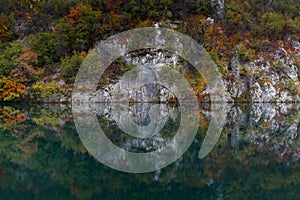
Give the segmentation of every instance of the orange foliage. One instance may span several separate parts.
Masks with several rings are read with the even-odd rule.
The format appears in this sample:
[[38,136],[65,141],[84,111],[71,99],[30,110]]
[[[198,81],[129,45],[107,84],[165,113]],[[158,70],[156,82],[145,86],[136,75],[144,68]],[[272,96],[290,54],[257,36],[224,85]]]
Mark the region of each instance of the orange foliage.
[[3,106],[5,107],[0,108],[1,115],[0,116],[0,120],[2,125],[1,127],[8,130],[12,136],[17,138],[21,140],[21,142],[17,142],[16,145],[24,154],[25,158],[27,158],[38,151],[38,143],[33,141],[36,137],[40,137],[40,135],[35,132],[33,132],[27,135],[25,135],[24,129],[28,128],[28,125],[25,123],[27,118],[28,113],[27,112],[23,112],[20,110],[16,110],[11,107],[7,106]]
[[3,77],[0,81],[0,100],[8,101],[11,100],[19,98],[26,92],[26,87],[24,84],[15,82],[9,78]]
[[87,55],[88,54],[84,51],[83,50],[80,54],[81,57],[85,58]]
[[18,60],[20,61],[20,64],[27,65],[32,64],[36,64],[38,62],[37,55],[34,51],[33,53],[30,48],[24,48],[23,51],[22,55],[20,56]]
[[248,40],[248,38],[250,38],[250,32],[240,33],[236,33],[228,35],[227,36],[226,30],[226,26],[225,28],[223,24],[219,23],[216,23],[218,24],[209,24],[205,30],[204,33],[204,37],[203,44],[207,51],[211,52],[215,52],[219,59],[223,61],[227,61],[229,57],[230,58],[235,55],[236,51],[235,50],[238,45],[240,45],[245,46],[248,50],[250,47]]
[[184,76],[188,81],[193,89],[193,91],[196,95],[199,101],[203,100],[203,96],[199,95],[206,89],[206,82],[204,78],[203,79],[200,75],[196,75],[192,72],[188,71],[184,73]]
[[25,15],[25,19],[26,19],[30,22],[32,22],[33,18],[32,14],[28,12],[26,12]]
[[[1,122],[4,128],[7,129],[13,129],[13,126],[19,123],[22,123],[26,121],[26,117],[27,117],[26,113],[20,112],[20,110],[11,110],[10,107],[4,107],[0,109],[1,114],[2,112],[0,119],[1,117]],[[21,128],[26,128],[26,127],[25,123],[24,126]]]
[[80,10],[80,5],[78,5],[73,9],[71,10],[69,15],[70,23],[70,24],[74,24],[77,23],[80,17],[81,13],[80,14],[81,8]]
[[27,82],[27,81],[31,82],[34,81],[36,75],[40,74],[42,73],[42,69],[37,68],[33,67],[38,63],[38,57],[37,53],[33,52],[30,48],[25,48],[21,51],[23,51],[19,58],[17,59],[16,63],[19,67],[11,71],[11,76],[19,79],[23,82]]

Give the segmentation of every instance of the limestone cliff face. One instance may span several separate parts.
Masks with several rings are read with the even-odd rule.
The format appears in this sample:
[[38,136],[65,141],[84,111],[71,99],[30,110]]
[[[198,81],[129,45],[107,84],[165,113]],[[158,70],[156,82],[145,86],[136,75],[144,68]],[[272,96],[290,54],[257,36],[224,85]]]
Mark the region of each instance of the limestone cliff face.
[[[228,102],[300,102],[300,91],[299,70],[295,63],[300,57],[300,53],[288,52],[284,48],[279,48],[266,57],[262,56],[252,61],[244,62],[240,57],[234,57],[229,60],[225,71],[222,75],[223,80],[226,90],[223,101]],[[155,102],[157,101],[164,102],[175,96],[172,91],[176,85],[175,79],[168,82],[174,82],[174,85],[164,86],[157,84],[161,72],[166,66],[170,66],[174,69],[182,70],[185,66],[181,66],[175,54],[173,57],[165,57],[162,53],[155,56],[145,55],[138,59],[134,58],[130,62],[138,65],[133,73],[124,74],[117,83],[108,85],[103,90],[99,90],[93,99],[97,102],[124,101],[131,99],[137,102]],[[206,88],[199,94],[195,95],[207,96],[217,90],[217,88]],[[209,101],[209,97],[203,100]]]
[[224,75],[224,81],[227,87],[230,98],[234,101],[270,102],[299,102],[300,98],[300,93],[299,70],[295,63],[300,57],[299,53],[288,51],[283,48],[280,48],[269,54],[267,59],[263,56],[262,56],[255,60],[247,62],[243,62],[240,58],[234,57],[229,61],[227,66],[228,70],[227,74]]
[[[263,52],[257,53],[256,57],[246,60],[237,55],[229,59],[226,66],[222,68],[222,79],[226,89],[224,97],[221,101],[226,102],[274,102],[278,103],[287,102],[300,102],[300,87],[299,68],[300,54],[299,50],[300,42],[289,40],[290,46],[279,46],[268,52]],[[122,102],[126,101],[139,102],[168,102],[168,100],[176,98],[176,95],[172,92],[177,88],[176,82],[177,78],[168,76],[171,73],[168,71],[161,76],[162,72],[172,69],[183,72],[187,69],[182,60],[178,55],[165,52],[152,51],[138,55],[133,53],[126,54],[123,61],[130,66],[136,66],[135,69],[129,71],[117,78],[118,80],[97,91],[92,97],[86,97],[86,101],[99,102]],[[210,88],[204,87],[200,92],[198,91],[195,95],[202,97],[203,101],[210,101],[209,96],[217,92],[218,88]],[[175,83],[164,85],[158,84],[160,80],[165,80],[166,78],[170,79],[164,83]],[[223,15],[225,11],[221,5],[219,15]],[[191,78],[192,82],[200,82],[200,80]],[[222,5],[222,1],[215,1],[215,3]]]

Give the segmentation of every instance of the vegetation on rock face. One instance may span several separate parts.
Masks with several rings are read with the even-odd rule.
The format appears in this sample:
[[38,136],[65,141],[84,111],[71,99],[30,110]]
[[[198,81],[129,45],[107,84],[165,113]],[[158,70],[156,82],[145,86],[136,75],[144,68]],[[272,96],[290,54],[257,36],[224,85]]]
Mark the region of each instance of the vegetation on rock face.
[[73,83],[75,80],[76,75],[80,67],[80,66],[84,59],[85,55],[84,51],[83,53],[79,54],[76,53],[70,57],[68,56],[62,59],[61,64],[61,71],[62,76],[66,81],[68,83]]
[[[150,26],[158,22],[164,22],[176,24],[173,28],[190,36],[203,45],[215,61],[224,77],[228,75],[227,63],[233,57],[237,56],[244,62],[251,62],[263,56],[266,60],[270,58],[269,54],[278,48],[282,48],[290,55],[299,51],[299,45],[293,45],[299,42],[300,28],[300,6],[299,1],[286,1],[282,0],[270,1],[260,1],[250,0],[242,1],[231,0],[225,1],[225,14],[219,14],[222,18],[212,19],[216,16],[217,8],[212,8],[211,1],[205,0],[195,0],[191,1],[181,0],[177,1],[169,0],[147,0],[131,1],[119,0],[115,1],[107,0],[67,0],[63,1],[57,0],[3,0],[0,10],[0,79],[9,79],[19,84],[24,84],[27,89],[38,82],[54,79],[63,79],[68,83],[73,83],[78,69],[83,59],[82,52],[87,52],[94,47],[97,42],[119,32],[137,27]],[[243,70],[244,75],[247,75],[247,70]],[[198,82],[197,77],[191,82]],[[58,73],[55,78],[50,75]],[[11,100],[16,99],[5,98]]]
[[32,100],[39,102],[43,100],[52,96],[53,95],[61,94],[62,93],[60,84],[59,83],[55,81],[52,81],[48,83],[42,82],[38,82],[31,86],[30,91],[31,89]]

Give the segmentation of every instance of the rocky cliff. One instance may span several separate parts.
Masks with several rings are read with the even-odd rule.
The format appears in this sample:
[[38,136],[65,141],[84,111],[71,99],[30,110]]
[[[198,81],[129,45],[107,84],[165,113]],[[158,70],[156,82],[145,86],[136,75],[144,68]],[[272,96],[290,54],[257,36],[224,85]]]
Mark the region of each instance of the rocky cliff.
[[[223,101],[228,102],[300,102],[300,93],[299,70],[295,62],[299,62],[300,54],[293,50],[288,51],[284,48],[280,48],[269,54],[263,54],[254,60],[245,62],[239,57],[234,57],[229,60],[226,67],[226,71],[222,73],[224,85],[226,86],[226,92]],[[184,65],[179,60],[178,56],[174,55],[168,56],[160,53],[156,55],[148,54],[130,59],[130,55],[127,55],[128,64],[137,66],[134,72],[128,73],[121,77],[119,82],[105,86],[103,90],[98,90],[94,102],[103,102],[123,100],[127,100],[131,99],[137,102],[165,102],[173,97],[172,89],[156,84],[160,72],[164,67],[169,66],[180,71],[185,70]],[[204,97],[202,100],[209,101],[207,97],[214,89],[203,88],[205,89],[196,95]],[[300,44],[294,42],[296,46]],[[136,85],[139,81],[140,86]]]

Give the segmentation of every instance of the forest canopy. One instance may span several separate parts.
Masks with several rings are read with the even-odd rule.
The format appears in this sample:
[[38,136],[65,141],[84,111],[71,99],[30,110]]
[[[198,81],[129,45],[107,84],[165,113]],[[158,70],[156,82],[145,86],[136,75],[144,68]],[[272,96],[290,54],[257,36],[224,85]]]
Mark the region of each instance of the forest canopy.
[[154,26],[154,23],[163,22],[167,24],[176,24],[175,29],[192,37],[205,47],[222,71],[229,59],[237,55],[244,61],[252,60],[261,53],[270,51],[283,44],[292,49],[290,42],[299,41],[300,31],[300,5],[299,0],[278,0],[274,1],[266,0],[261,1],[255,0],[225,0],[225,14],[221,19],[213,17],[217,11],[212,2],[207,0],[77,0],[2,0],[0,4],[0,82],[3,88],[10,88],[0,95],[0,100],[16,100],[24,98],[35,100],[29,96],[33,86],[41,82],[49,83],[63,79],[67,84],[72,84],[84,56],[94,47],[97,42],[122,31],[138,27]]

